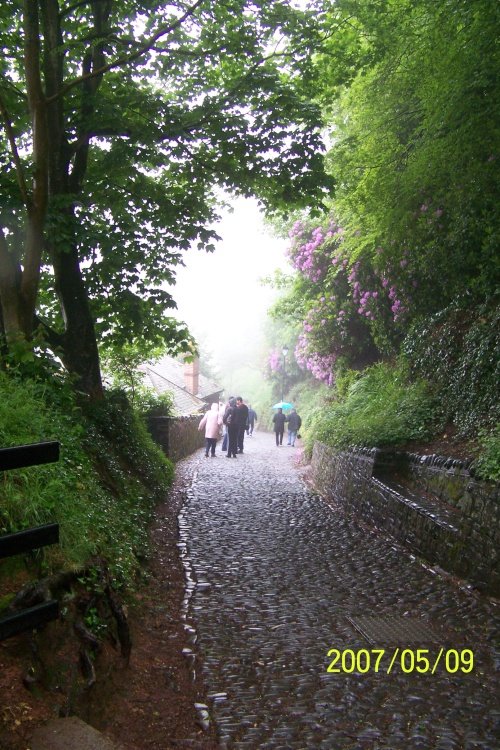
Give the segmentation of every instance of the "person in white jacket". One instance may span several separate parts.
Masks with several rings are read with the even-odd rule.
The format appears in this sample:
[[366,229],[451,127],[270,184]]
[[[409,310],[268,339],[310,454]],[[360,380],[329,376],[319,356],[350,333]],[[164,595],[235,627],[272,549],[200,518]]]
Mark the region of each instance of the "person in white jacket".
[[199,424],[199,428],[200,432],[205,427],[205,457],[215,457],[215,450],[217,441],[222,423],[222,416],[220,415],[218,403],[213,403],[210,410],[205,413]]

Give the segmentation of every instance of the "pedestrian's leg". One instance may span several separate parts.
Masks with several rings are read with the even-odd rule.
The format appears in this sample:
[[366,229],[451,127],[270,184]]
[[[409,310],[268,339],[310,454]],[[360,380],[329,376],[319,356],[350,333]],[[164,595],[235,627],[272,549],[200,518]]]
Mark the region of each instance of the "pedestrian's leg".
[[205,438],[205,457],[208,457],[209,454],[210,440],[209,438]]
[[237,453],[238,428],[230,426],[228,429],[228,454],[227,452],[228,457],[236,457]]

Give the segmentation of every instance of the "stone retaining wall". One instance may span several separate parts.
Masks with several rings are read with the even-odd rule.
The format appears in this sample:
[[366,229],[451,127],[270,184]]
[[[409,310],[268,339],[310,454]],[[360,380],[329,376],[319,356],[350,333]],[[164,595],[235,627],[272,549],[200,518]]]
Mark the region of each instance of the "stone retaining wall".
[[312,459],[312,478],[318,493],[341,503],[346,512],[384,530],[424,558],[448,571],[469,580],[480,589],[496,596],[500,595],[500,486],[475,480],[469,472],[466,463],[438,456],[423,456],[370,449],[340,451],[317,442],[314,447]]
[[202,415],[193,415],[184,417],[148,417],[148,428],[154,440],[160,445],[167,456],[175,462],[190,455],[198,449],[204,446],[204,431],[199,431],[198,426]]

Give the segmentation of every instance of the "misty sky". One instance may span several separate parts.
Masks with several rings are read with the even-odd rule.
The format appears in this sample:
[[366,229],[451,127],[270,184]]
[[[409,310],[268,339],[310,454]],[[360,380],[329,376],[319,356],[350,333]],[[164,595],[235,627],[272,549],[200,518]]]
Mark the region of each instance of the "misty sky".
[[186,322],[199,343],[212,354],[213,363],[221,370],[236,364],[253,364],[262,342],[262,327],[267,311],[276,294],[271,288],[260,285],[259,278],[270,275],[278,268],[291,271],[285,259],[286,241],[272,236],[271,230],[266,228],[255,200],[239,198],[232,201],[234,213],[225,212],[222,221],[215,229],[221,238],[214,253],[208,253],[192,248],[184,256],[186,266],[177,270],[177,283],[171,290],[178,307],[177,317]]

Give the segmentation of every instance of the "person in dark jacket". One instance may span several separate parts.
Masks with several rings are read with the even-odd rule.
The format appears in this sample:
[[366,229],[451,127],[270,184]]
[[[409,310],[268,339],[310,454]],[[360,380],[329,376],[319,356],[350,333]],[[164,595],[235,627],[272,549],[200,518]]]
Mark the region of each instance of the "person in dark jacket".
[[223,438],[221,448],[222,452],[226,452],[228,445],[228,432],[226,423],[225,419],[230,408],[230,404],[234,397],[230,396],[225,406],[221,408],[223,415]]
[[288,441],[287,445],[294,446],[297,435],[302,423],[302,421],[300,417],[297,413],[293,408],[287,420],[288,424]]
[[276,446],[278,447],[282,445],[282,443],[286,418],[281,408],[279,408],[277,412],[273,417],[273,421],[274,429],[276,440]]
[[247,434],[248,436],[252,436],[256,420],[258,419],[257,414],[253,408],[249,405],[249,411],[247,427]]
[[238,440],[237,438],[238,453],[243,453],[245,429],[247,428],[249,411],[248,406],[244,402],[242,397],[238,396],[236,399],[236,404],[238,412],[237,416],[238,430]]
[[227,459],[232,457],[237,458],[237,443],[239,427],[237,414],[239,413],[236,404],[236,399],[232,398],[229,401],[229,406],[224,414],[223,421],[227,428],[228,442]]

